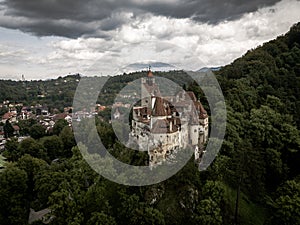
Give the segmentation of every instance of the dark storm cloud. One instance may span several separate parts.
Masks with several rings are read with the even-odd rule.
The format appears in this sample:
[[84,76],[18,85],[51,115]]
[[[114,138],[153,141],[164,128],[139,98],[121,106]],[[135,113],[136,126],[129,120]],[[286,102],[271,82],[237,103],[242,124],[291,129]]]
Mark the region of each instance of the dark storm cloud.
[[[228,0],[224,1],[216,0],[183,0],[165,1],[151,0],[147,1],[129,0],[106,0],[102,1],[96,0],[87,0],[85,1],[75,0],[5,0],[1,3],[4,9],[0,18],[0,26],[17,29],[28,32],[33,33],[38,36],[46,36],[51,35],[71,37],[90,36],[101,36],[102,31],[108,31],[113,30],[128,22],[128,18],[123,16],[122,12],[132,12],[134,17],[147,13],[175,18],[191,18],[195,21],[199,22],[215,24],[225,20],[234,20],[246,13],[255,11],[261,7],[273,5],[280,0]],[[22,18],[17,21],[13,21],[17,18]]]

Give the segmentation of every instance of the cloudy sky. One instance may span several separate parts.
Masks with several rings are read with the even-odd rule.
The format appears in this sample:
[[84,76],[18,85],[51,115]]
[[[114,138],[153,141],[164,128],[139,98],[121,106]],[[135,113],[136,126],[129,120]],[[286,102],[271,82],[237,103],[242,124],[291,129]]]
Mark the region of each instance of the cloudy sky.
[[293,24],[300,21],[300,0],[294,0],[201,0],[84,0],[0,0],[0,79],[20,79],[23,73],[26,79],[46,79],[76,73],[88,75],[114,75],[128,70],[128,65],[139,63],[163,62],[171,64],[180,69],[196,70],[206,66],[217,66],[226,65],[242,55],[248,50],[287,32]]

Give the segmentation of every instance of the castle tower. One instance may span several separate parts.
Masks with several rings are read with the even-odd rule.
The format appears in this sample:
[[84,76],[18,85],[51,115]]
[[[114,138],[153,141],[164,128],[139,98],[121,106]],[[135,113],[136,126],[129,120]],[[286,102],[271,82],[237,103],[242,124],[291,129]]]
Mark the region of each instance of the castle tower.
[[149,66],[148,74],[147,72],[147,77],[142,78],[141,89],[141,105],[142,107],[146,107],[150,109],[153,109],[151,108],[155,105],[151,102],[153,101],[153,97],[157,97],[161,96],[159,89],[156,83],[155,84],[155,79],[151,70]]

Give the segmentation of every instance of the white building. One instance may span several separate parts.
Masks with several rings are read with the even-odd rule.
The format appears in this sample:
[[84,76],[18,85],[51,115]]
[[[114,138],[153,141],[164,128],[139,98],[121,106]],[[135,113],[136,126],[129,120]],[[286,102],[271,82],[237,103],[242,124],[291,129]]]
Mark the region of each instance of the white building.
[[202,149],[203,144],[207,141],[208,135],[208,116],[200,101],[197,100],[193,92],[188,92],[180,91],[174,96],[162,97],[159,88],[151,71],[149,69],[147,77],[142,78],[141,87],[141,105],[133,107],[133,115],[131,136],[130,139],[138,145],[140,149],[148,151],[150,165],[159,164],[167,159],[174,152],[187,147],[192,147],[195,151],[195,159],[199,159],[200,155],[199,149]]

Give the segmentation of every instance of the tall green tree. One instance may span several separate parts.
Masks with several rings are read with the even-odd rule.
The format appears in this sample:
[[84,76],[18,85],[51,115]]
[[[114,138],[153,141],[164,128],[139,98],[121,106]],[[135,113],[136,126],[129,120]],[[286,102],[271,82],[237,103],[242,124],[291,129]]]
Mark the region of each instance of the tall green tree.
[[62,139],[55,135],[52,136],[47,137],[43,137],[40,141],[43,146],[46,150],[48,157],[52,160],[56,159],[56,158],[64,156],[63,144]]
[[70,224],[79,225],[83,223],[84,219],[83,211],[82,206],[82,198],[81,193],[77,186],[71,185],[68,181],[63,181],[60,186],[58,190],[52,193],[49,198],[49,202],[51,211],[51,215],[55,217],[52,222],[52,223],[56,225],[65,224]]
[[28,139],[24,139],[20,144],[18,148],[19,151],[21,155],[28,154],[32,156],[32,157],[39,158],[43,159],[48,160],[48,158],[44,147],[36,140],[32,138],[26,138]]
[[76,146],[76,141],[73,132],[70,127],[66,126],[61,130],[59,137],[62,141],[63,145],[63,155],[64,157],[68,157],[72,156],[72,151],[71,151],[74,146]]
[[0,203],[1,201],[0,208],[0,220],[2,225],[9,225],[14,224],[27,225],[28,216],[29,210],[29,205],[27,193],[27,174],[24,170],[20,169],[15,166],[8,166],[4,171],[0,173]]
[[34,124],[34,125],[30,127],[29,132],[30,136],[35,139],[39,139],[46,135],[46,129],[40,124]]
[[90,218],[87,222],[87,225],[115,225],[117,224],[114,218],[102,212],[94,212]]
[[221,225],[222,223],[222,221],[221,210],[219,206],[215,201],[210,198],[206,199],[201,200],[197,208],[197,214],[195,218],[195,219],[198,224],[213,225]]
[[9,138],[13,137],[14,133],[14,129],[12,125],[9,120],[6,120],[5,124],[3,128],[4,132],[4,136],[5,138]]
[[290,180],[292,181],[288,181],[284,184],[277,190],[276,197],[271,203],[272,208],[274,211],[273,215],[269,221],[269,224],[278,225],[283,225],[281,224],[290,225],[300,224],[300,182],[296,180]]
[[18,150],[19,143],[17,139],[18,138],[13,138],[9,140],[5,143],[5,151],[4,149],[3,155],[10,161],[17,161],[20,156],[21,158],[22,153]]
[[64,127],[65,127],[69,125],[67,121],[64,119],[60,119],[57,121],[56,122],[53,128],[53,134],[59,136]]

